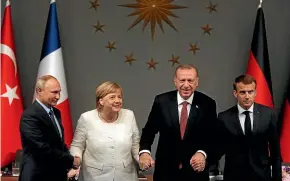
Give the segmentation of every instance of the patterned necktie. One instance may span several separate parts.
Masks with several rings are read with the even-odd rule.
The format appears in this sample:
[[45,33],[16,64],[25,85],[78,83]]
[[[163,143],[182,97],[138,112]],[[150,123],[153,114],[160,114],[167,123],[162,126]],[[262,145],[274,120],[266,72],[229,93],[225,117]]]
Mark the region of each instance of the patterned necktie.
[[61,129],[60,131],[59,123],[58,125],[56,118],[55,120],[54,112],[51,110],[49,113],[49,115],[52,121],[55,128],[59,134],[59,135],[62,139]]
[[182,104],[182,108],[180,118],[180,125],[181,139],[183,139],[187,123],[188,117],[188,112],[187,108],[188,102],[184,101]]
[[245,111],[242,113],[246,115],[244,126],[245,134],[246,136],[250,136],[252,131],[251,126],[251,121],[249,113],[251,113],[249,111]]

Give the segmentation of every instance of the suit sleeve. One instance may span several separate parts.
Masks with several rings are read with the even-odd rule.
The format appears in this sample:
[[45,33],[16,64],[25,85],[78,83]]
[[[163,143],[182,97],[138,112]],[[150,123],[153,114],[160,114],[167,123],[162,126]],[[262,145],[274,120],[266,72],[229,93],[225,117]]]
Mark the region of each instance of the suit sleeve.
[[135,117],[133,111],[132,114],[133,112],[132,117],[132,132],[133,130],[132,139],[132,147],[131,152],[135,160],[138,161],[139,159],[139,145],[140,137],[138,128],[136,122]]
[[86,146],[87,135],[87,131],[85,123],[85,119],[83,115],[81,115],[78,121],[77,126],[75,131],[74,136],[70,149],[70,151],[72,155],[80,157],[82,161],[82,154]]
[[227,140],[226,135],[226,131],[225,126],[223,122],[224,117],[220,112],[218,115],[217,121],[215,125],[215,133],[214,131],[215,136],[213,138],[213,142],[212,146],[213,146],[212,150],[214,150],[213,156],[214,156],[213,160],[214,162],[218,162],[225,153],[225,150],[227,145],[226,140]]
[[216,105],[215,101],[211,100],[207,108],[205,117],[204,119],[206,123],[205,125],[203,138],[201,146],[202,146],[200,150],[204,150],[207,155],[207,158],[208,162],[213,163],[213,157],[215,148],[212,148],[213,142],[215,136],[217,120]]
[[276,115],[274,111],[272,111],[271,115],[271,119],[268,136],[269,141],[270,157],[272,168],[272,181],[281,181],[282,179],[281,163],[280,144],[278,132],[277,127],[277,119]]
[[145,150],[151,151],[151,145],[152,145],[154,141],[155,135],[159,132],[160,126],[159,126],[161,118],[161,111],[157,96],[155,98],[151,111],[150,111],[147,123],[146,123],[144,128],[142,129],[142,133],[140,143],[140,151]]
[[66,168],[71,168],[73,161],[74,158],[69,153],[59,149],[53,148],[48,144],[40,125],[41,123],[36,117],[30,116],[23,116],[22,119],[20,126],[20,130],[22,139],[25,144],[30,148],[33,153],[33,154],[42,159],[44,159],[50,162],[55,161],[55,163],[59,163],[63,164]]

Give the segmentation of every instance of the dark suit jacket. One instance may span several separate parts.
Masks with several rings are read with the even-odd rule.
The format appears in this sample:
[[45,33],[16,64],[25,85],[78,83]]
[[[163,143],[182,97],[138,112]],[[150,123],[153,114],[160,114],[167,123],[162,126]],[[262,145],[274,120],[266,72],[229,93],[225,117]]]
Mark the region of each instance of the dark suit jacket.
[[[249,139],[244,135],[238,115],[238,107],[235,106],[223,112],[219,113],[218,117],[219,123],[220,143],[223,143],[218,147],[221,148],[220,156],[225,153],[224,181],[231,181],[281,181],[281,161],[279,141],[276,124],[276,117],[273,109],[267,107],[259,104],[254,104],[253,121],[252,137]],[[272,179],[271,176],[271,164],[272,166]],[[270,157],[269,154],[269,149],[270,151]]]
[[[71,156],[65,144],[59,135],[58,131],[54,126],[48,114],[42,106],[36,101],[24,111],[22,117],[21,116],[20,128],[23,151],[22,168],[20,174],[19,181],[67,181],[67,169],[72,167],[73,163],[73,156]],[[56,117],[61,127],[63,134],[63,128],[61,124],[61,120],[60,111],[54,107],[53,109]]]
[[210,143],[212,126],[216,119],[216,104],[214,100],[202,93],[195,91],[186,129],[184,139],[181,141],[178,110],[177,95],[177,91],[172,91],[156,96],[147,122],[143,129],[140,144],[140,150],[151,150],[151,146],[155,138],[155,134],[159,132],[159,139],[155,163],[154,181],[160,181],[169,180],[180,181],[180,175],[179,164],[182,163],[183,167],[182,171],[186,176],[185,180],[192,181],[192,180],[201,181],[209,180],[208,170],[207,166],[203,172],[199,173],[195,172],[190,165],[190,158],[199,150],[203,150],[207,155],[207,160],[211,160],[211,154]]

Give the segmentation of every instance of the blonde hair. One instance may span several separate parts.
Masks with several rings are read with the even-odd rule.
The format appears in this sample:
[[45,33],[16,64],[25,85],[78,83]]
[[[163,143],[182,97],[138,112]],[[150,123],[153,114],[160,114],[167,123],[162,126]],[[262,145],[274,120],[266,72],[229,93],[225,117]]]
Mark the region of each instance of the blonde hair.
[[117,91],[121,91],[121,95],[122,93],[122,89],[119,84],[116,83],[112,81],[108,81],[104,82],[98,85],[96,89],[96,107],[99,111],[101,108],[101,104],[100,106],[99,100],[106,96],[107,95],[111,93],[116,93]]

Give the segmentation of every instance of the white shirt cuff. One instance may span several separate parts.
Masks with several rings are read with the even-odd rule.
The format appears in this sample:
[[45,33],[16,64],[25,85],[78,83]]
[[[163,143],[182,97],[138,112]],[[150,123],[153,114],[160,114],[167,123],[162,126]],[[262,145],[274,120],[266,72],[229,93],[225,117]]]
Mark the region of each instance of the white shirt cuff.
[[151,155],[150,151],[148,150],[142,150],[139,152],[139,156],[143,153],[147,153]]
[[203,154],[206,160],[207,157],[207,154],[203,151],[201,150],[196,151],[199,152]]

